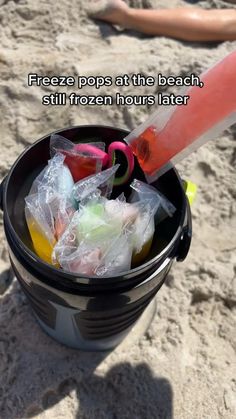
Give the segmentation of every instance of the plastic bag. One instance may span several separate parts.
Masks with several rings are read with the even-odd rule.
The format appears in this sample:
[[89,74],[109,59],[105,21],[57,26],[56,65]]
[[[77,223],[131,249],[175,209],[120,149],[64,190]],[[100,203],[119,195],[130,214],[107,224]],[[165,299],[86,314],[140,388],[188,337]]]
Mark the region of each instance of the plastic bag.
[[143,204],[148,203],[151,211],[150,216],[155,216],[155,220],[156,224],[159,223],[169,216],[171,218],[176,210],[175,206],[162,194],[162,193],[152,186],[145,183],[139,180],[134,179],[130,186],[133,190],[130,199],[131,202],[135,202],[139,201],[143,203]]
[[129,236],[132,232],[123,224],[123,220],[114,210],[112,214],[106,213],[105,205],[107,201],[104,197],[99,202],[90,202],[83,206],[75,213],[69,226],[54,248],[53,257],[54,263],[58,261],[62,268],[72,272],[89,275],[94,275],[103,276],[118,273],[131,267],[132,246],[129,240]]
[[[72,193],[74,182],[71,174],[68,168],[64,163],[64,156],[57,154],[49,161],[47,166],[38,176],[33,183],[29,195],[36,194],[36,193],[40,194],[40,201],[44,200],[45,205],[49,206],[55,229],[55,237],[58,238],[62,233],[70,221],[71,217],[75,211],[76,204],[73,198]],[[51,230],[53,230],[52,226]]]
[[175,164],[209,140],[216,137],[224,130],[236,122],[236,50],[200,76],[200,80],[205,84],[201,89],[199,86],[192,86],[183,93],[190,96],[186,105],[176,106],[169,106],[164,109],[159,107],[157,111],[151,115],[149,119],[129,134],[125,140],[131,147],[134,153],[137,157],[140,165],[150,182],[167,171],[170,167],[170,163]]
[[73,209],[69,201],[65,199],[61,199],[60,195],[49,188],[47,191],[42,191],[36,194],[29,195],[25,199],[26,204],[25,209],[25,214],[26,220],[35,251],[41,259],[48,263],[52,263],[52,252],[57,240],[65,230],[69,223],[74,210]]
[[[116,218],[120,220],[123,226],[125,226],[132,225],[136,220],[139,215],[139,209],[137,205],[134,205],[130,203],[126,203],[125,200],[115,199],[117,200],[107,200],[105,203],[105,211],[108,217],[116,219]],[[124,199],[123,195],[121,199]]]
[[130,198],[131,202],[139,204],[139,214],[134,224],[133,245],[134,250],[132,260],[133,265],[140,264],[147,256],[150,251],[155,230],[155,226],[169,216],[172,217],[176,209],[175,208],[166,197],[164,197],[161,193],[151,186],[138,180],[134,179],[130,186],[133,188],[133,192]]
[[79,213],[79,217],[77,229],[77,236],[78,242],[85,240],[87,242],[106,241],[107,237],[111,238],[116,236],[120,234],[122,229],[122,222],[121,218],[116,216],[116,213],[109,216],[105,210],[104,201],[99,201],[96,203],[89,203],[82,208]]
[[109,276],[129,270],[131,266],[132,249],[128,240],[122,235],[120,238],[113,241],[110,240],[106,242],[89,243],[83,242],[73,251],[69,252],[69,249],[68,245],[65,252],[60,252],[58,248],[58,243],[55,247],[54,251],[57,256],[56,257],[63,269],[73,273],[92,276]]
[[46,192],[51,190],[56,192],[64,198],[71,200],[71,203],[74,204],[72,194],[72,190],[74,186],[74,182],[71,174],[69,169],[64,163],[65,157],[60,154],[56,154],[52,159],[48,161],[48,165],[46,167],[37,177],[34,181],[30,190],[29,195],[37,193]]
[[95,272],[97,276],[107,276],[116,275],[123,272],[127,272],[131,267],[131,262],[133,250],[131,245],[129,235],[130,237],[130,231],[124,230],[121,235],[116,237],[113,241],[110,242],[105,253],[102,256],[99,265],[96,269]]
[[75,182],[94,174],[100,172],[104,166],[108,163],[108,155],[104,152],[105,148],[105,144],[101,142],[92,143],[86,144],[82,143],[76,144],[57,134],[51,136],[50,142],[50,146],[51,156],[53,156],[58,152],[64,155],[65,159],[65,163],[69,168]]
[[58,241],[53,250],[52,259],[54,264],[59,263],[62,268],[70,272],[85,274],[91,275],[97,263],[97,258],[99,257],[99,253],[98,248],[90,246],[90,248],[82,243],[79,242],[78,237],[78,228],[80,216],[78,210],[74,215],[68,227]]
[[51,263],[51,257],[54,245],[56,241],[52,231],[52,227],[50,213],[46,210],[46,215],[41,207],[42,203],[42,200],[39,194],[35,194],[25,198],[26,203],[25,210],[25,215],[27,224],[30,234],[35,252],[42,260],[48,263]]
[[154,216],[150,215],[150,208],[146,207],[146,212],[143,207],[143,210],[138,217],[134,225],[132,239],[133,250],[132,257],[132,264],[135,266],[142,263],[145,260],[149,253],[151,248],[155,231],[155,227]]
[[72,189],[74,185],[73,179],[69,170],[64,164],[64,156],[57,154],[54,158],[49,161],[47,166],[37,177],[34,181],[29,194],[25,199],[25,212],[26,220],[35,251],[39,257],[48,263],[52,263],[52,253],[54,245],[63,233],[69,224],[75,209],[72,194]]
[[54,249],[55,261],[59,262],[62,268],[76,273],[101,276],[114,275],[130,269],[131,264],[136,265],[142,262],[147,256],[151,248],[155,227],[154,216],[158,213],[158,223],[165,217],[173,215],[175,208],[167,199],[152,187],[135,179],[131,185],[134,191],[131,203],[127,203],[124,194],[120,195],[116,200],[109,200],[101,195],[101,191],[97,190],[98,182],[97,177],[101,180],[101,176],[93,176],[78,183],[80,202],[79,209],[74,216],[70,225],[56,245]]
[[61,267],[65,270],[72,273],[76,273],[82,275],[96,275],[95,272],[100,263],[101,259],[101,251],[100,247],[92,244],[88,245],[85,243],[81,243],[74,251],[67,245],[64,250],[63,248],[59,249],[59,243],[54,247],[55,260],[58,260]]
[[80,202],[84,200],[90,196],[96,196],[99,194],[98,189],[101,191],[102,196],[109,198],[112,191],[115,174],[119,167],[119,165],[115,165],[108,169],[94,175],[88,177],[80,181],[75,184],[73,189],[72,194],[76,202]]

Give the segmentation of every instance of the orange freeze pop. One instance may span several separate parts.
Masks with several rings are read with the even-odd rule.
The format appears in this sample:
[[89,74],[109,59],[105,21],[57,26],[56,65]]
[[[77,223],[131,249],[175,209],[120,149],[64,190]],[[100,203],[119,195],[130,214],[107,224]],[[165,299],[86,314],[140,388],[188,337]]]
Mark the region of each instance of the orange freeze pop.
[[[135,137],[135,131],[128,136],[127,140],[138,160],[143,171],[148,175],[153,175],[171,160],[172,158],[185,150],[185,156],[209,139],[213,138],[214,134],[210,137],[198,142],[196,140],[216,125],[232,114],[236,109],[236,50],[200,76],[200,80],[204,82],[204,87],[193,86],[187,90],[185,94],[190,96],[187,105],[176,106],[165,126],[160,130],[154,122],[139,135]],[[227,124],[229,126],[236,122],[236,117]],[[221,131],[227,127],[224,125]],[[188,151],[185,149],[189,147]]]

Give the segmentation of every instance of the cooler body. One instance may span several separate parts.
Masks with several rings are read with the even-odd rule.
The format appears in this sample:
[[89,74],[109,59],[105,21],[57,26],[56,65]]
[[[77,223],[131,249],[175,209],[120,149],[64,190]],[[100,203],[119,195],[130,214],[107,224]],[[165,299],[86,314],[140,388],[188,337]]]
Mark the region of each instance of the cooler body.
[[[0,206],[3,212],[5,234],[8,244],[12,266],[16,276],[42,328],[51,336],[60,342],[72,347],[88,350],[99,350],[110,349],[117,345],[132,328],[153,299],[164,282],[168,272],[174,260],[184,260],[189,250],[191,239],[191,214],[186,196],[183,190],[182,182],[176,170],[172,168],[151,185],[156,188],[168,198],[176,208],[174,215],[161,222],[156,228],[151,249],[147,258],[140,266],[132,267],[129,271],[110,277],[90,277],[64,271],[42,261],[34,251],[25,218],[25,198],[29,192],[33,181],[45,166],[50,158],[49,146],[50,140],[50,134],[36,142],[25,150],[12,167],[9,173],[0,186]],[[127,135],[126,131],[110,127],[98,126],[78,126],[56,132],[74,142],[86,142],[103,141],[108,146],[113,141],[121,141]],[[129,198],[130,189],[129,184],[115,188],[112,199],[116,199],[122,192]],[[136,159],[135,166],[130,182],[135,178],[145,181],[144,175]]]

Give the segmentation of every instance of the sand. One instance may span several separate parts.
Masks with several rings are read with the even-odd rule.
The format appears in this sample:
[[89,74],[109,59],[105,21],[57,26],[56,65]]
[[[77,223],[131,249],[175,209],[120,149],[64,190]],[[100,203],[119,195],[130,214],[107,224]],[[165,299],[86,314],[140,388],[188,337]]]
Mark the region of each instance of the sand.
[[[110,353],[85,353],[67,348],[53,341],[43,333],[33,318],[31,310],[11,271],[3,229],[3,218],[1,213],[0,254],[0,419],[32,418],[135,419],[190,419],[233,419],[236,414],[236,345],[235,322],[236,292],[236,173],[236,128],[232,127],[219,138],[206,145],[177,166],[183,178],[190,179],[198,185],[198,196],[192,208],[194,234],[190,253],[185,263],[175,263],[164,286],[158,294],[156,314],[149,330],[136,342],[129,342]],[[0,76],[0,93],[1,149],[0,174],[2,179],[21,151],[29,144],[51,131],[71,125],[96,123],[131,129],[147,118],[151,111],[145,107],[42,107],[41,97],[56,88],[27,87],[27,74],[32,71],[42,75],[113,75],[139,73],[154,75],[159,71],[166,75],[187,75],[193,72],[198,74],[236,48],[236,41],[210,45],[185,43],[165,38],[150,38],[127,31],[121,31],[106,24],[97,24],[87,18],[81,1],[26,0],[0,1]],[[165,7],[165,1],[132,0],[130,4],[137,7]],[[222,1],[208,0],[198,3],[198,7],[230,7]],[[136,90],[136,94],[156,94],[158,89],[144,87]],[[180,0],[174,0],[169,6],[187,4]],[[100,90],[114,95],[116,87]],[[132,94],[134,88],[128,87],[122,91]],[[95,91],[91,89],[84,89],[85,94]]]

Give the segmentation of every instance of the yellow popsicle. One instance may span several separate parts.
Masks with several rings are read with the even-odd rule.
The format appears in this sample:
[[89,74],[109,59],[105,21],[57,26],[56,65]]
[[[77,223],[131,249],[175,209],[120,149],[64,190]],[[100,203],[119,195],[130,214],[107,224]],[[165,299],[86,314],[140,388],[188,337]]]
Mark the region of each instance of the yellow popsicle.
[[32,217],[28,223],[28,226],[31,237],[33,244],[34,249],[37,255],[44,261],[50,264],[52,264],[52,254],[53,248],[56,243],[56,239],[52,246],[52,244],[49,241],[45,236],[40,227]]
[[152,244],[153,238],[153,234],[149,239],[149,240],[145,242],[140,252],[136,253],[133,253],[132,258],[132,265],[136,266],[141,264],[145,259],[148,255],[150,251]]

